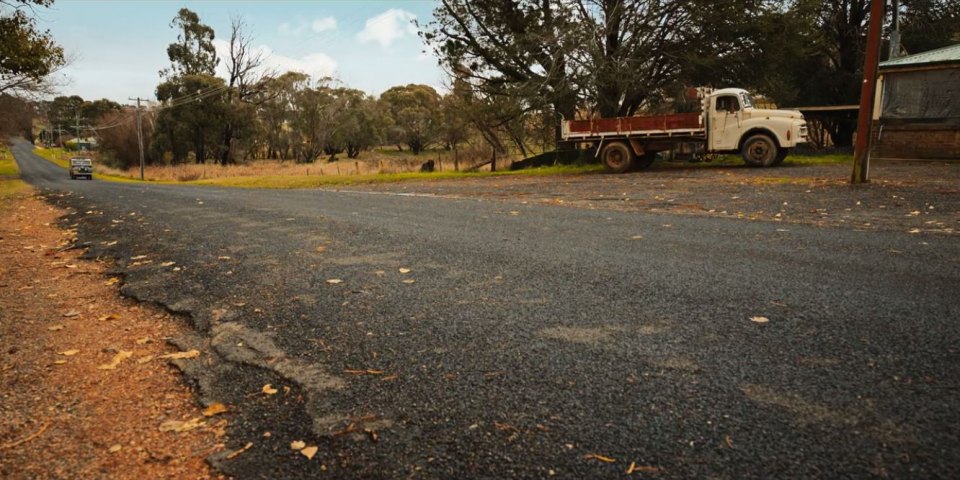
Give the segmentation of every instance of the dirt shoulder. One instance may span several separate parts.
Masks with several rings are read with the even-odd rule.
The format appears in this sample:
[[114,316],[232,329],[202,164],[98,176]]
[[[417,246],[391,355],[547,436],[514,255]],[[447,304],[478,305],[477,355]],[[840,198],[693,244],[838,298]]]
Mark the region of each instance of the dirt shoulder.
[[[65,214],[32,196],[21,195],[0,201],[0,324],[0,478],[207,478],[214,475],[204,461],[208,454],[219,449],[226,422],[224,416],[205,417],[176,369],[160,356],[177,351],[164,340],[188,328],[183,321],[161,310],[118,296],[119,279],[109,276],[107,263],[80,260],[81,250],[61,250],[72,243],[74,232],[56,228],[57,218]],[[196,419],[193,424],[178,423]]]
[[704,164],[656,164],[649,170],[618,175],[600,173],[541,177],[512,176],[352,186],[343,189],[491,199],[593,209],[679,214],[834,227],[919,233],[960,234],[960,162],[873,162],[871,184],[850,185],[851,166],[847,164],[790,164],[789,159],[783,167],[764,169]]

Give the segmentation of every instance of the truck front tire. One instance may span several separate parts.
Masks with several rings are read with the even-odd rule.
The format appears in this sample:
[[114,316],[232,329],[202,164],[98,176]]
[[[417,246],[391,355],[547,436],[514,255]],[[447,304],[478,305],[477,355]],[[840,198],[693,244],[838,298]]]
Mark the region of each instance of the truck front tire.
[[601,159],[607,171],[611,173],[624,173],[628,171],[632,168],[634,161],[634,155],[629,146],[622,142],[612,142],[603,147],[601,154]]
[[742,157],[747,165],[753,167],[767,167],[775,165],[776,160],[780,154],[779,149],[774,141],[767,134],[757,134],[749,137],[743,144],[741,151]]

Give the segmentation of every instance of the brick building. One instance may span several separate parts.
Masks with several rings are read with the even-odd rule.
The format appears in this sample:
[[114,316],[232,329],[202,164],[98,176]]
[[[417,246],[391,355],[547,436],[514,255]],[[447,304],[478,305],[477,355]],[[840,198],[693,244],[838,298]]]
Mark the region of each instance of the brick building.
[[874,111],[872,157],[895,159],[929,159],[960,160],[960,44],[890,60],[880,63],[877,101]]

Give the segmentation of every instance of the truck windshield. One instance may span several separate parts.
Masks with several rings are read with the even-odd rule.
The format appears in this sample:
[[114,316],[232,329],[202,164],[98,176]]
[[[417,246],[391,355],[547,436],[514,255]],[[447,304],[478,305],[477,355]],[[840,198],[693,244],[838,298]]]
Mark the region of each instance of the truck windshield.
[[753,104],[751,96],[747,93],[742,91],[741,96],[744,109],[745,108],[753,108]]

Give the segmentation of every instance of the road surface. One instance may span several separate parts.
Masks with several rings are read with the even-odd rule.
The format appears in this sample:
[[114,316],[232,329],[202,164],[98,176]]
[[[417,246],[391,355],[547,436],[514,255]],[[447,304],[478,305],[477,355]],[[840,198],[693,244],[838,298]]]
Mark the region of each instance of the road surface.
[[[71,180],[63,170],[32,154],[26,141],[12,147],[24,177],[52,201],[74,209],[64,220],[90,248],[89,256],[117,258],[116,271],[124,275],[122,293],[190,315],[197,334],[174,340],[181,348],[201,350],[200,359],[179,361],[203,401],[231,404],[227,453],[253,444],[239,455],[211,459],[217,468],[236,477],[433,478],[621,478],[633,466],[634,476],[665,478],[903,477],[956,478],[960,473],[960,243],[952,236],[852,230],[725,219],[531,205],[516,201],[331,190],[256,190]],[[289,447],[295,439],[320,447],[312,461]]]

